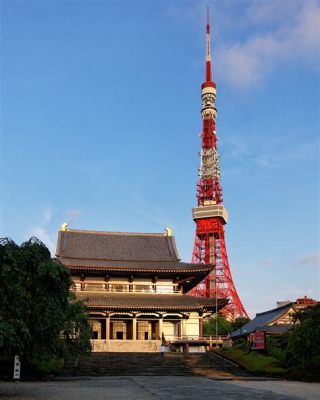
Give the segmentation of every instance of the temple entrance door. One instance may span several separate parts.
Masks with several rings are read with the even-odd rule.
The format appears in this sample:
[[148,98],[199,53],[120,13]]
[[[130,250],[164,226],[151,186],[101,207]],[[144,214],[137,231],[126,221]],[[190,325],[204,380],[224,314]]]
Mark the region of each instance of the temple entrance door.
[[133,321],[131,320],[127,321],[126,322],[126,327],[127,335],[126,339],[128,340],[132,340],[133,338]]
[[123,332],[121,331],[117,331],[116,334],[116,339],[119,340],[123,340]]
[[151,323],[148,321],[139,321],[138,324],[138,340],[147,340],[151,339]]
[[98,319],[94,319],[96,320],[91,320],[90,323],[92,330],[92,339],[102,339],[104,335],[104,332],[102,328],[102,320]]
[[126,321],[117,320],[113,320],[111,324],[111,332],[110,339],[114,339],[119,340],[127,339],[127,326]]

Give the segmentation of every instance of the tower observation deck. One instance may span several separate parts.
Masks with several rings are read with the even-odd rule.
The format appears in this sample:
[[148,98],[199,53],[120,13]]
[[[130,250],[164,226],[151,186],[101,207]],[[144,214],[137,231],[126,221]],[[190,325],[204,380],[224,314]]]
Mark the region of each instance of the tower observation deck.
[[192,213],[196,226],[195,240],[192,257],[192,263],[210,263],[215,264],[215,269],[199,284],[189,293],[193,295],[210,298],[227,298],[229,302],[221,312],[230,320],[240,317],[248,317],[243,305],[239,297],[234,284],[228,260],[224,232],[224,226],[228,221],[228,213],[223,204],[221,183],[220,178],[219,156],[217,148],[216,123],[216,85],[212,78],[211,62],[210,29],[209,14],[208,12],[206,28],[206,55],[205,78],[201,89],[202,107],[201,111],[202,119],[202,126],[200,160],[199,177],[197,188],[197,206],[193,208]]

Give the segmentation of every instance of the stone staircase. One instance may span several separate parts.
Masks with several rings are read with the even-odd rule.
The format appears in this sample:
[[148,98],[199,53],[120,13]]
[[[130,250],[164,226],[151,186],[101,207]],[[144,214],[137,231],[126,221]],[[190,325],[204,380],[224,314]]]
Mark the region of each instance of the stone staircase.
[[213,353],[165,353],[164,358],[158,353],[130,353],[96,352],[89,355],[67,360],[63,373],[60,375],[63,377],[90,376],[94,377],[105,376],[135,376],[148,375],[152,376],[189,375],[205,376],[228,379],[247,377],[251,376],[246,371],[230,363],[226,360]]

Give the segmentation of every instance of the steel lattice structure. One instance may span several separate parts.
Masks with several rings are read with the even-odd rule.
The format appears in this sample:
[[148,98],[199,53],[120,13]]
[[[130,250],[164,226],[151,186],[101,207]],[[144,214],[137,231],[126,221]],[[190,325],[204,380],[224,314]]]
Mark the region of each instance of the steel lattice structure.
[[233,320],[238,317],[248,317],[234,285],[228,260],[224,232],[224,226],[227,222],[228,216],[226,209],[223,205],[222,192],[220,181],[219,155],[217,149],[217,140],[215,124],[217,111],[215,103],[216,99],[216,85],[212,79],[211,64],[210,31],[209,15],[208,13],[206,29],[206,67],[205,80],[202,86],[202,108],[201,112],[203,125],[200,158],[199,178],[197,189],[198,206],[193,209],[193,218],[196,224],[195,240],[192,258],[192,263],[210,263],[215,264],[215,270],[189,294],[204,297],[228,298],[229,304],[221,311],[227,318]]

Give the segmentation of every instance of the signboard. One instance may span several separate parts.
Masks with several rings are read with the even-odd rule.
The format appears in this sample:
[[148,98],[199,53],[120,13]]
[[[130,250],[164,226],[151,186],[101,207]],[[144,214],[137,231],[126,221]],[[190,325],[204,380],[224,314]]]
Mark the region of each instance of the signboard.
[[264,331],[255,331],[253,335],[252,349],[255,350],[265,350],[266,348],[266,336]]
[[13,379],[14,381],[18,381],[20,380],[20,376],[21,366],[20,358],[17,354],[14,359],[14,364]]

